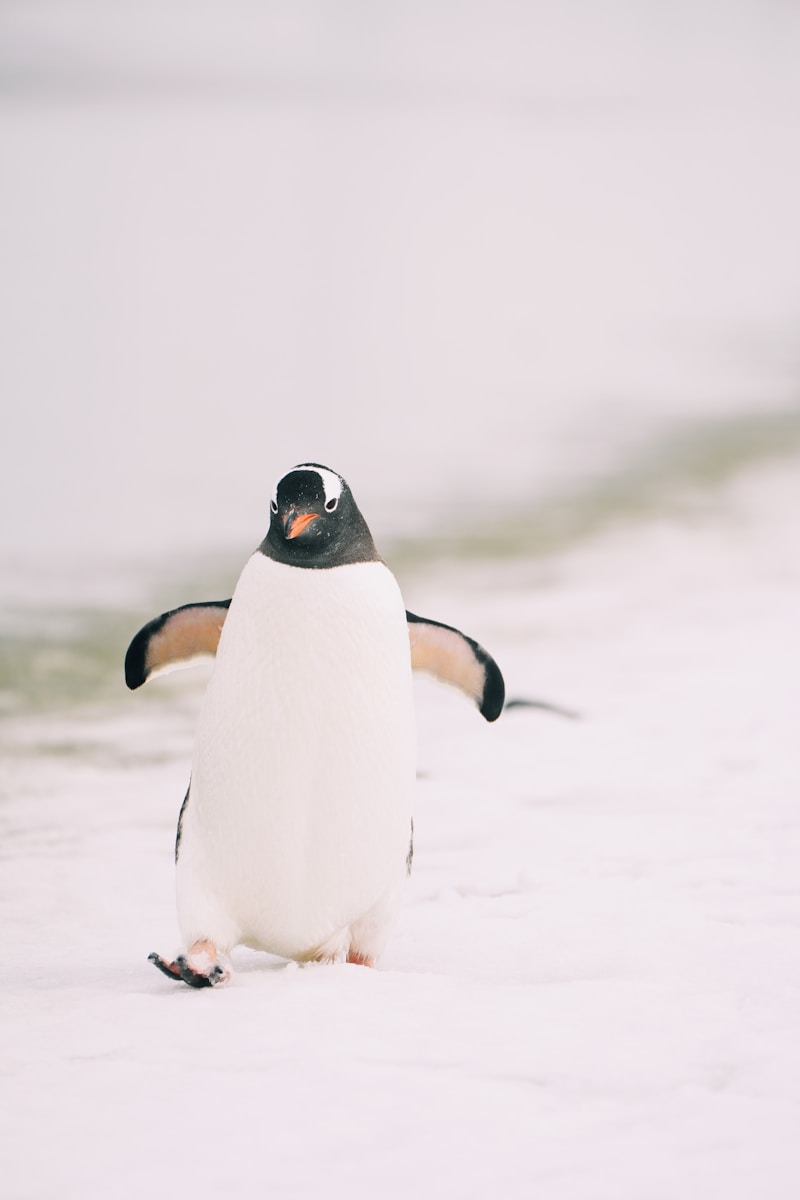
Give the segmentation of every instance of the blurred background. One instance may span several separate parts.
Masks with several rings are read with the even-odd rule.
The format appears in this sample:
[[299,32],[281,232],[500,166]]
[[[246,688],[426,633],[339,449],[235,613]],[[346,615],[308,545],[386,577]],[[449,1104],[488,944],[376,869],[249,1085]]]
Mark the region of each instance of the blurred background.
[[[795,1200],[797,1187],[798,1028],[800,588],[800,2],[782,0],[0,0],[0,921],[4,942],[3,1037],[16,1100],[0,1132],[9,1195],[135,1195],[171,1187],[249,1196],[268,1168],[276,1195],[316,1195],[306,1138],[337,1196],[435,1194],[574,1197],[709,1196]],[[264,536],[275,478],[309,458],[345,474],[411,609],[467,630],[498,658],[512,697],[540,697],[580,714],[578,721],[519,706],[487,726],[459,695],[417,683],[419,766],[414,875],[383,973],[247,971],[218,1004],[186,1004],[145,961],[175,946],[172,847],[207,670],[182,672],[130,695],[121,675],[126,644],[151,615],[190,601],[230,596],[245,558]]]
[[773,0],[743,3],[436,2],[224,3],[5,0],[0,7],[0,328],[0,383],[6,432],[0,445],[2,591],[18,598],[39,590],[40,573],[71,596],[134,562],[227,555],[238,564],[263,533],[273,480],[296,461],[319,460],[346,474],[381,543],[515,536],[595,488],[634,491],[656,475],[665,489],[678,476],[800,444],[800,153],[800,5]]
[[[757,461],[800,453],[800,6],[776,0],[733,4],[465,2],[112,3],[83,0],[6,0],[0,7],[0,385],[6,429],[0,444],[0,613],[7,632],[0,681],[6,699],[29,686],[54,694],[50,676],[59,664],[72,689],[92,654],[116,674],[122,641],[151,608],[231,591],[240,566],[265,529],[275,479],[298,460],[325,462],[346,475],[388,561],[405,572],[443,557],[548,555],[621,520],[657,516]],[[29,682],[45,661],[47,682]]]

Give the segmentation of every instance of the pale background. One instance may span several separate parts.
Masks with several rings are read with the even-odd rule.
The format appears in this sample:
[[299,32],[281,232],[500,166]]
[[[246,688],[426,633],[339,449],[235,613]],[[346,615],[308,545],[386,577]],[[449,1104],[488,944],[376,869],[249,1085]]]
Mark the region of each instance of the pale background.
[[0,14],[2,224],[0,228],[0,386],[7,427],[0,449],[1,554],[28,558],[146,554],[155,549],[248,547],[259,539],[274,478],[298,460],[326,462],[347,476],[379,533],[462,531],[540,502],[647,453],[658,438],[699,424],[798,410],[800,10],[796,4],[476,3],[62,3],[3,3]]
[[[3,0],[0,9],[0,910],[5,980],[0,995],[0,1192],[14,1200],[192,1195],[587,1200],[795,1200],[800,1192],[800,755],[800,6],[793,3],[440,3],[94,3]],[[579,713],[577,721],[513,708],[489,728],[459,695],[432,684],[418,684],[419,771],[414,868],[403,913],[379,969],[301,968],[238,952],[233,986],[205,993],[169,984],[145,959],[176,950],[172,847],[207,669],[169,678],[131,696],[122,683],[123,652],[139,624],[167,606],[230,594],[246,554],[263,536],[274,478],[309,457],[345,473],[412,610],[461,626],[496,654],[512,697],[542,697]]]

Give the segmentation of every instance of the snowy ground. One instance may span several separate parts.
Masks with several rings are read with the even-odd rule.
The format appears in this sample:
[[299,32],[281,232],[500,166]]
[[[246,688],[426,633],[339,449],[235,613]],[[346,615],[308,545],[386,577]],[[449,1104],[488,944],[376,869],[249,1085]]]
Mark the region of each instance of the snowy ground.
[[416,856],[405,909],[380,969],[298,966],[241,953],[233,986],[198,993],[169,983],[145,962],[149,950],[175,948],[171,855],[174,821],[184,785],[201,674],[66,721],[45,716],[8,721],[0,896],[6,979],[0,1003],[4,1116],[0,1129],[3,1194],[11,1199],[140,1195],[526,1197],[607,1200],[791,1200],[800,1194],[800,954],[800,769],[797,751],[800,472],[797,463],[760,470],[671,518],[628,526],[545,561],[441,566],[403,581],[410,608],[457,624],[484,640],[503,664],[511,695],[539,695],[577,709],[580,721],[518,708],[488,728],[456,693],[421,683]]
[[[207,4],[8,0],[0,8],[1,324],[0,555],[0,906],[7,979],[0,995],[0,1194],[12,1200],[190,1194],[572,1200],[791,1200],[800,1195],[799,804],[800,420],[797,389],[800,9],[789,4],[436,2],[366,5],[357,0]],[[513,695],[542,696],[581,712],[580,721],[513,708],[488,728],[459,695],[421,683],[416,856],[405,909],[380,969],[300,968],[242,954],[234,986],[209,994],[169,985],[145,958],[175,948],[172,847],[204,674],[171,677],[132,697],[121,687],[121,654],[138,621],[174,603],[227,593],[227,568],[257,543],[274,477],[309,456],[347,474],[384,552],[394,551],[409,608],[464,627],[497,654]]]

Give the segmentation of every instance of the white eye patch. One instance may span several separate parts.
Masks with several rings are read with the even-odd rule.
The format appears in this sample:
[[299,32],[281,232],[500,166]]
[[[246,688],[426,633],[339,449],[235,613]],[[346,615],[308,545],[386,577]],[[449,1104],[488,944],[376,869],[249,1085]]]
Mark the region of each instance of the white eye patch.
[[273,512],[277,506],[277,489],[279,485],[288,475],[298,471],[310,471],[318,475],[322,482],[325,498],[325,506],[330,512],[336,508],[342,492],[343,484],[341,477],[329,469],[311,464],[302,464],[293,468],[283,476],[276,486],[273,496]]

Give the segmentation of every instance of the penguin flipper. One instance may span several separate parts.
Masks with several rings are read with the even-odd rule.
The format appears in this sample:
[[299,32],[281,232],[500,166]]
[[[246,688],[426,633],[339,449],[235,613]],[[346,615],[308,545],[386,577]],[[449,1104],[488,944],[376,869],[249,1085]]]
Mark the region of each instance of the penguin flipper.
[[498,718],[503,708],[505,692],[504,679],[497,664],[484,648],[475,641],[451,626],[423,618],[406,611],[411,649],[412,668],[430,673],[436,678],[459,688],[474,700],[485,719],[491,722]]
[[133,690],[145,683],[151,676],[187,666],[196,659],[215,656],[221,632],[231,600],[227,600],[188,604],[162,614],[149,622],[135,635],[128,648],[125,659],[125,678],[127,686]]

